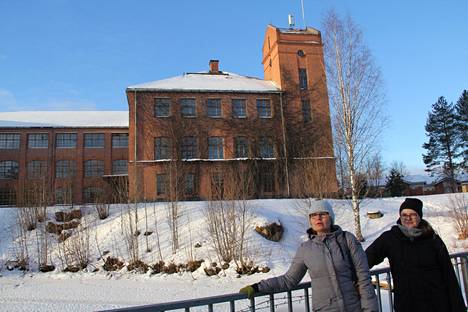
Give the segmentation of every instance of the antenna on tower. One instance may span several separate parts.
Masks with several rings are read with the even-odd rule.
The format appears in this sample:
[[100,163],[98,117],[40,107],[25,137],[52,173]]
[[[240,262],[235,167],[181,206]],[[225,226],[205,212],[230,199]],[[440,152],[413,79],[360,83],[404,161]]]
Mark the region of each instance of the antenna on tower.
[[295,26],[294,17],[291,13],[290,15],[289,13],[288,18],[289,27],[292,28]]
[[302,16],[304,28],[305,29],[307,28],[305,20],[304,5],[304,1],[302,0],[301,1]]

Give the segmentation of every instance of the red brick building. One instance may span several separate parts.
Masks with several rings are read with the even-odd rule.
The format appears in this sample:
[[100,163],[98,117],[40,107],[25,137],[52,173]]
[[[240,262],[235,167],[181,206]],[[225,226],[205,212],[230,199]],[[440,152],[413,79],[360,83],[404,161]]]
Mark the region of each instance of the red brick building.
[[268,25],[263,46],[264,80],[221,71],[217,60],[210,61],[208,72],[188,73],[172,78],[131,86],[126,89],[129,108],[129,172],[130,194],[141,199],[153,200],[224,197],[238,197],[240,192],[250,197],[281,197],[331,193],[337,190],[329,110],[320,33],[314,29],[281,29]]
[[141,200],[175,200],[184,199],[277,197],[322,195],[337,192],[329,109],[320,32],[314,29],[284,29],[268,26],[265,34],[262,62],[264,70],[264,80],[221,71],[217,60],[210,61],[208,71],[184,75],[128,87],[126,91],[130,112],[32,112],[0,113],[0,204],[31,205],[31,197],[51,203],[83,203],[95,201],[98,196],[119,193],[127,195],[127,181],[132,197]]
[[93,202],[97,195],[106,191],[107,183],[103,183],[102,176],[107,176],[108,181],[116,177],[127,177],[128,149],[128,112],[72,112],[18,112],[0,113],[0,204],[12,204],[25,205],[32,201],[32,197],[42,196],[44,201],[50,203],[80,203]]

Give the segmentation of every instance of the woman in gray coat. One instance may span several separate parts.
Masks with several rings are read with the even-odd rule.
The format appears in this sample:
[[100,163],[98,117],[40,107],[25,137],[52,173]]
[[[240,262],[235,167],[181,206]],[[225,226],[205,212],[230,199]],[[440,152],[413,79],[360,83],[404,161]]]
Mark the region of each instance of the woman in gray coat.
[[289,269],[284,275],[264,280],[258,283],[244,287],[239,292],[247,294],[250,299],[258,292],[266,292],[286,290],[296,286],[301,280],[308,269],[312,287],[312,301],[313,311],[347,312],[378,311],[377,299],[372,285],[366,256],[360,244],[352,233],[342,231],[340,227],[334,224],[334,213],[330,204],[325,201],[314,201],[308,218],[311,226],[308,232],[310,239],[300,245]]

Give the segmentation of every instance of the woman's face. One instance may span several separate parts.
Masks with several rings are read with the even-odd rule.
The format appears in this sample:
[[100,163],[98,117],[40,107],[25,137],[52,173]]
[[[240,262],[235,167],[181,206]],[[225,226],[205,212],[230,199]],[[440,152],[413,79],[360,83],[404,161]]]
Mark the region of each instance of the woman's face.
[[403,209],[400,214],[400,218],[401,222],[402,225],[408,228],[416,228],[419,224],[421,220],[419,216],[414,210],[410,209]]
[[330,232],[331,224],[331,219],[328,213],[329,212],[319,212],[317,213],[313,213],[309,215],[309,221],[311,226],[313,230],[319,234],[328,233]]

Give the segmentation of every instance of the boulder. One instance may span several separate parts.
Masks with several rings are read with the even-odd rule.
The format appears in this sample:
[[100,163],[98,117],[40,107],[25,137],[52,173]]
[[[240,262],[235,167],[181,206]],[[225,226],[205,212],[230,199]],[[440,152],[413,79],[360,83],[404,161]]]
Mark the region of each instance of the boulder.
[[268,240],[276,242],[280,241],[282,237],[284,230],[282,225],[278,223],[275,222],[264,226],[256,226],[255,228],[256,232]]

